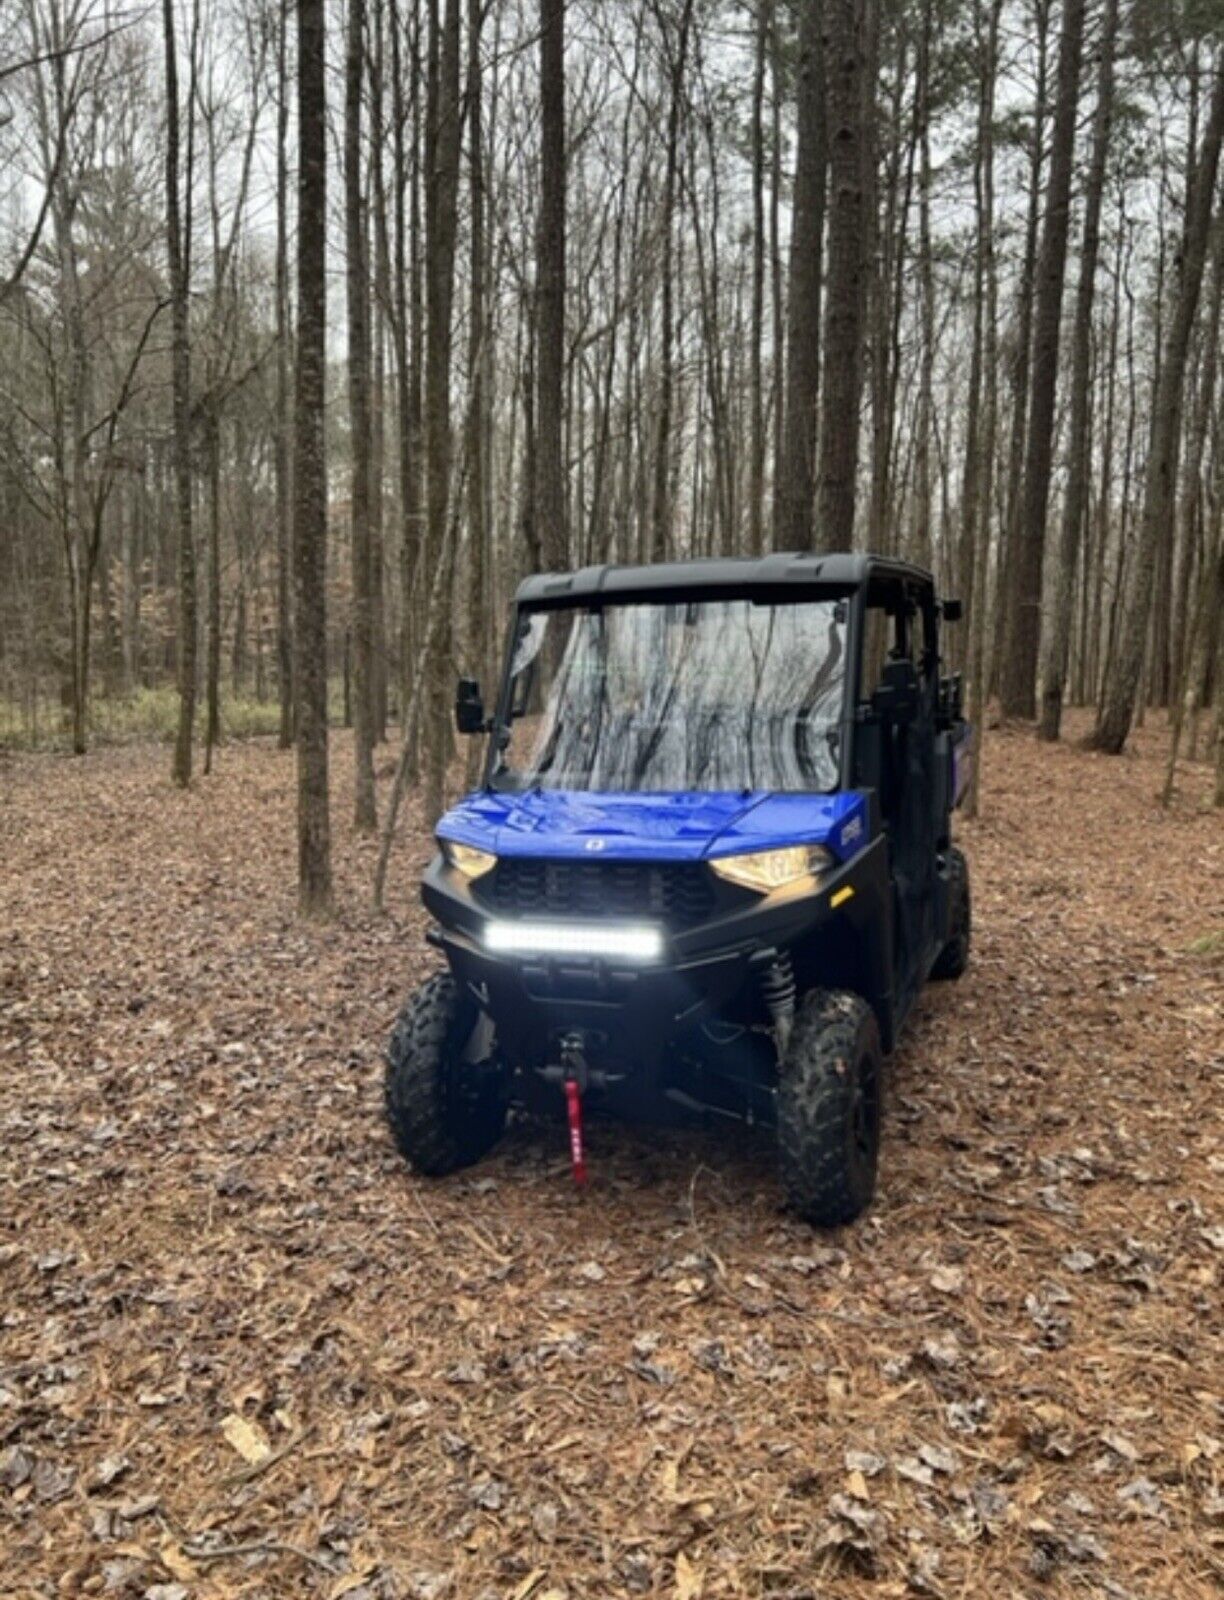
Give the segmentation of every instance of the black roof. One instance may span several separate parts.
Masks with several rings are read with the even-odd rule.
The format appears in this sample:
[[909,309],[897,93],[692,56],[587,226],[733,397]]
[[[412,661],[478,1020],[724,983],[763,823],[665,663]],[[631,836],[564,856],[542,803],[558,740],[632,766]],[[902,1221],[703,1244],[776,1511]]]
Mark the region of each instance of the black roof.
[[545,573],[527,577],[517,589],[518,602],[559,604],[589,598],[642,597],[678,591],[694,595],[714,589],[743,592],[762,588],[796,586],[819,587],[844,593],[859,587],[874,575],[914,579],[927,585],[933,581],[929,572],[900,560],[859,553],[809,554],[811,553],[773,553],[759,557],[722,557],[633,566],[604,565],[586,567],[570,573]]

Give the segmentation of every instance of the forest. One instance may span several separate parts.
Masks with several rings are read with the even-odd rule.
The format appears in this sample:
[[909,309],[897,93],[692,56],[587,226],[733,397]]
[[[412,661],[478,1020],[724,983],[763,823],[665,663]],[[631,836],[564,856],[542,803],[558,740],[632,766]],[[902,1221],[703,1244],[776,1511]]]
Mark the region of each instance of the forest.
[[1093,743],[1115,753],[1150,708],[1170,712],[1169,786],[1179,750],[1218,753],[1224,569],[1224,386],[1218,376],[1224,256],[1219,153],[1224,110],[1220,17],[1208,0],[750,4],[663,0],[616,4],[358,0],[341,11],[205,1],[134,12],[99,0],[14,0],[8,5],[0,139],[5,177],[0,587],[0,738],[33,747],[174,731],[177,781],[209,768],[225,733],[298,737],[322,799],[328,724],[355,730],[358,828],[375,826],[374,751],[405,733],[429,814],[442,811],[454,749],[448,711],[455,671],[491,676],[506,598],[526,571],[718,553],[864,548],[927,565],[967,611],[952,648],[977,724],[987,703],[1057,739],[1064,705],[1094,707]]
[[[1224,1039],[1224,0],[0,0],[0,1596],[132,1600],[952,1600],[956,1596],[1210,1600],[1224,1577],[1224,1143],[1219,1112]],[[529,758],[500,790],[494,756],[513,742],[515,653],[492,721],[513,595],[530,574],[776,553],[889,563],[899,678],[856,700],[841,593],[792,614],[770,633],[773,723],[754,692],[726,718],[732,680],[764,677],[761,617],[692,605],[683,684],[727,773],[794,733],[776,783],[687,784],[681,825],[608,733],[598,763],[583,705],[666,655],[669,605],[639,605],[619,632],[592,602],[539,672],[571,668],[570,783]],[[750,1061],[746,1111],[652,1120],[600,1114],[600,1088],[670,1070],[699,1030],[683,1009],[641,1032],[632,1073],[607,1070],[616,1028],[512,1040],[484,982],[462,983],[440,901],[495,909],[504,882],[523,891],[528,933],[570,939],[547,897],[572,884],[588,941],[646,884],[654,948],[796,902],[828,907],[822,951],[839,970],[868,936],[913,978],[897,1039],[877,1037],[894,1001],[794,965],[784,942],[721,952],[744,979],[724,1016],[695,1008],[708,1060]],[[819,1016],[872,1045],[828,1055],[825,1090],[879,1066],[845,1123],[881,1174],[852,1221],[800,1214],[778,1174],[782,1099]],[[765,873],[799,853],[800,878],[739,880],[690,847],[700,812],[743,820],[759,800],[826,823],[721,862]],[[624,859],[602,833],[532,875],[533,829],[552,804],[569,817],[644,816],[651,852],[685,834],[686,859]],[[553,982],[594,1006],[635,983],[592,943],[578,966],[505,958],[523,1017]],[[455,1091],[395,1103],[404,1043],[454,1066]],[[401,1135],[454,1107],[491,1137],[437,1153]],[[508,817],[514,848],[454,828],[455,805]],[[658,751],[657,682],[625,722]],[[497,1073],[552,1097],[501,1103]],[[850,782],[861,736],[881,783]],[[814,673],[832,722],[814,739]]]

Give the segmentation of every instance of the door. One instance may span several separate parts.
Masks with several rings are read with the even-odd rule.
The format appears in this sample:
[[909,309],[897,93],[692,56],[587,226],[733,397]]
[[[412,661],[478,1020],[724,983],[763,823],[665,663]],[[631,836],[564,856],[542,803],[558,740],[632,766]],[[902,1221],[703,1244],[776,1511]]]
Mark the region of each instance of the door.
[[880,814],[888,844],[894,915],[893,984],[898,1025],[924,981],[936,953],[937,837],[933,798],[938,671],[934,601],[931,585],[894,577],[874,577],[869,586],[866,605],[862,685],[866,713],[878,728]]

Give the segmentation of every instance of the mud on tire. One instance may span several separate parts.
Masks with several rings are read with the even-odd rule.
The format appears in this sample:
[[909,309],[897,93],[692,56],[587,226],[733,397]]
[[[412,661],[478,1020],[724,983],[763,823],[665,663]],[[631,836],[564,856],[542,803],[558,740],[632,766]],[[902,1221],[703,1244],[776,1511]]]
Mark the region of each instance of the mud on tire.
[[948,853],[948,877],[950,910],[949,937],[933,964],[930,976],[935,979],[955,979],[962,975],[968,964],[971,941],[971,904],[968,865],[963,851],[953,846]]
[[780,1174],[788,1203],[805,1220],[818,1226],[836,1226],[852,1222],[868,1206],[875,1189],[882,1103],[883,1064],[876,1018],[866,1002],[851,992],[815,990],[804,996],[780,1070],[777,1098],[777,1128]]
[[423,1174],[438,1177],[475,1163],[493,1147],[505,1127],[506,1106],[495,1079],[487,1078],[475,1089],[464,1085],[460,1059],[478,1019],[477,1007],[446,971],[429,978],[408,1000],[397,1019],[386,1054],[385,1111],[397,1148]]

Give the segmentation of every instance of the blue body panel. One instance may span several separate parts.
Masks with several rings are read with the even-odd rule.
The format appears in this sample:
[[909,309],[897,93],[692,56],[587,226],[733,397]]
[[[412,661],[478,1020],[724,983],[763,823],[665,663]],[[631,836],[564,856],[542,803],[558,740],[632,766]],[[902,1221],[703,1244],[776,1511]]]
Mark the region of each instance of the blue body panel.
[[869,842],[869,816],[865,794],[855,791],[821,794],[651,792],[630,794],[543,790],[520,793],[486,790],[468,796],[441,819],[436,832],[443,838],[490,851],[498,856],[560,859],[600,857],[607,860],[686,862],[807,843],[823,844],[840,861],[848,860]]

